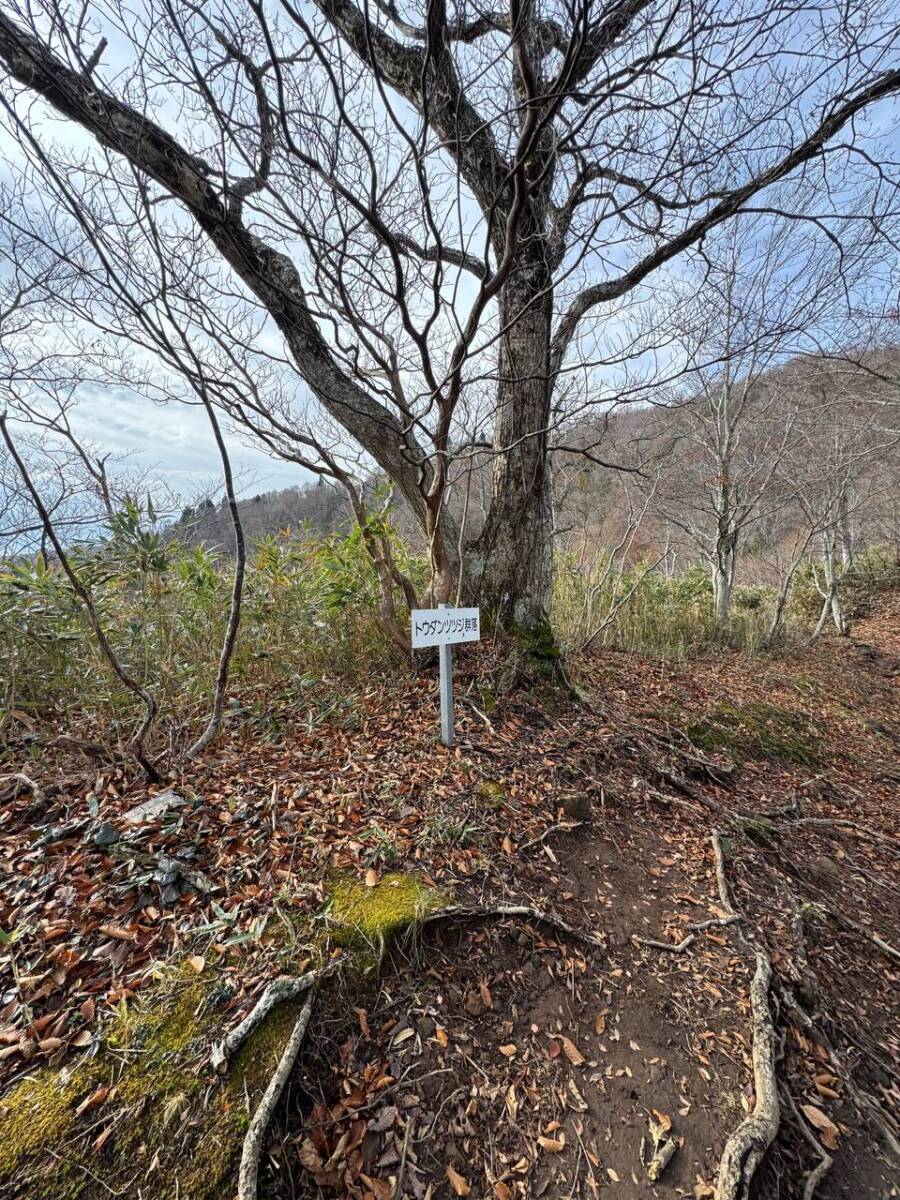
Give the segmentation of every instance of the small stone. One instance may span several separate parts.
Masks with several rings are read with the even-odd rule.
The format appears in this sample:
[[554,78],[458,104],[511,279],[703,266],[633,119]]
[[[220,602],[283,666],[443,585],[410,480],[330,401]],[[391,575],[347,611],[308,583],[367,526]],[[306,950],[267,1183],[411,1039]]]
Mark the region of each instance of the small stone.
[[482,1015],[485,1011],[485,1006],[478,992],[474,991],[467,992],[464,1004],[466,1011],[471,1015],[476,1017]]
[[589,820],[591,813],[591,799],[586,793],[568,793],[561,798],[561,806],[564,812],[570,819],[581,822]]
[[170,884],[163,889],[161,896],[161,903],[168,905],[173,905],[179,901],[181,896],[180,890],[175,884]]
[[429,1015],[421,1015],[416,1022],[416,1027],[419,1034],[424,1038],[430,1037],[434,1034],[436,1026],[435,1021]]
[[102,822],[93,833],[92,840],[95,845],[103,847],[112,845],[116,843],[120,840],[120,835],[113,825],[108,822]]
[[124,815],[123,820],[129,824],[141,824],[158,819],[166,814],[170,809],[181,806],[187,802],[185,798],[173,790],[169,789],[129,809]]

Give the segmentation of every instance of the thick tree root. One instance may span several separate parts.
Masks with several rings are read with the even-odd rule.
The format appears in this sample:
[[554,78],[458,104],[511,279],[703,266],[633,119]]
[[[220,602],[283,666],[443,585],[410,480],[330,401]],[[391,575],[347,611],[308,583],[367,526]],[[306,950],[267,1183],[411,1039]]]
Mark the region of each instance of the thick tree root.
[[[717,1184],[716,1200],[747,1200],[754,1174],[777,1133],[780,1119],[780,1109],[776,1069],[776,1039],[769,999],[772,971],[769,955],[764,946],[745,935],[755,954],[756,966],[750,989],[752,1049],[755,1101],[754,1109],[728,1138],[721,1158]],[[711,836],[714,854],[717,885],[722,906],[730,916],[739,916],[733,905],[726,877],[724,852],[719,831],[714,831]]]
[[756,948],[756,969],[750,990],[753,1070],[756,1100],[753,1112],[746,1117],[728,1139],[721,1159],[717,1184],[717,1200],[747,1200],[754,1173],[778,1131],[780,1115],[775,1063],[776,1059],[776,1037],[768,999],[772,972],[768,953],[761,947]]
[[306,1034],[312,1009],[315,990],[311,990],[307,999],[281,1055],[278,1065],[254,1114],[244,1139],[238,1181],[238,1200],[257,1200],[257,1187],[259,1162],[266,1133],[272,1115],[295,1063]]

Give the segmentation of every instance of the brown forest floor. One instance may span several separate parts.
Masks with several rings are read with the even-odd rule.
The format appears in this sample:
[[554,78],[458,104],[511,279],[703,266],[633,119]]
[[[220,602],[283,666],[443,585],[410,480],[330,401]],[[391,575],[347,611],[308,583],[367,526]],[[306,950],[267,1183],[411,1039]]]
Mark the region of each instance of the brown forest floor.
[[[236,1021],[283,962],[283,941],[269,937],[280,913],[311,916],[321,909],[328,876],[341,869],[371,882],[383,872],[412,871],[461,902],[528,904],[601,936],[602,951],[515,919],[428,930],[418,942],[395,948],[363,993],[317,1016],[269,1142],[260,1192],[262,1197],[449,1198],[711,1196],[725,1137],[753,1107],[748,992],[752,961],[736,927],[711,928],[680,955],[641,945],[636,938],[678,943],[688,922],[722,915],[709,835],[722,828],[732,900],[769,947],[777,977],[801,997],[838,1052],[831,1056],[773,994],[782,1083],[836,1160],[815,1196],[888,1198],[900,1191],[872,1127],[848,1094],[853,1086],[872,1098],[900,1137],[900,965],[864,935],[867,929],[900,948],[900,710],[900,596],[855,628],[853,639],[762,659],[726,653],[671,665],[607,653],[578,665],[578,682],[591,701],[581,705],[547,687],[491,699],[492,673],[500,653],[458,654],[458,747],[436,746],[433,680],[379,681],[310,730],[286,707],[261,727],[235,722],[228,736],[172,785],[195,802],[140,830],[140,854],[164,854],[201,872],[218,890],[208,896],[154,880],[140,864],[95,843],[98,821],[121,830],[121,817],[147,790],[121,772],[26,757],[29,734],[4,770],[25,769],[44,789],[40,806],[24,789],[0,809],[0,928],[25,932],[0,956],[0,1071],[7,1089],[40,1064],[71,1062],[110,1010],[140,994],[150,962],[183,952],[219,962],[238,984],[225,1021]],[[757,1179],[758,1196],[794,1198],[817,1159],[790,1109],[783,1110],[780,1134]],[[680,1146],[654,1189],[645,1169],[653,1110]],[[59,840],[34,843],[50,827],[84,819],[94,818]],[[810,817],[852,822],[854,827],[801,824]],[[99,1138],[98,1171],[109,1143]]]

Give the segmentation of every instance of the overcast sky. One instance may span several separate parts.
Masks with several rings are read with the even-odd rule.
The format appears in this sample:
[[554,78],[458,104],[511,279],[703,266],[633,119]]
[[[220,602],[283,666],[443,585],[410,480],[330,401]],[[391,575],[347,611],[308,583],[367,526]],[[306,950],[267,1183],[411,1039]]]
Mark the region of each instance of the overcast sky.
[[[103,394],[86,395],[77,410],[77,426],[85,437],[115,454],[131,453],[130,462],[149,469],[179,495],[189,500],[206,487],[217,491],[221,486],[221,464],[206,414],[202,408],[180,404],[156,405],[120,389],[112,389]],[[225,430],[233,466],[242,494],[251,494],[303,484],[313,477],[297,465],[274,459],[246,444]]]

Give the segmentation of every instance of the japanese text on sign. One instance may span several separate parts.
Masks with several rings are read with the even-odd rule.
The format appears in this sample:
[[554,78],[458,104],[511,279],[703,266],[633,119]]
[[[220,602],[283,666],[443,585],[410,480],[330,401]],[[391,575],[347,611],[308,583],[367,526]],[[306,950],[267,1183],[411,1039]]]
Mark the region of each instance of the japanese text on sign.
[[412,624],[412,648],[418,648],[449,644],[455,644],[480,640],[480,621],[478,608],[441,608],[443,609],[413,610],[411,614]]

